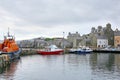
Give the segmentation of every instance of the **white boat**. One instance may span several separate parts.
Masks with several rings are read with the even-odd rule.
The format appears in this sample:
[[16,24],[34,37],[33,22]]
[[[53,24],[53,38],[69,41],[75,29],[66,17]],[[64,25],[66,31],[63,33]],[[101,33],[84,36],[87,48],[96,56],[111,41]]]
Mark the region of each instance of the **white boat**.
[[78,50],[73,48],[69,50],[69,53],[74,53]]
[[91,53],[93,50],[88,47],[79,47],[81,48],[74,49],[70,49],[69,52],[72,53],[78,53],[76,54],[85,53]]
[[77,53],[91,53],[93,50],[88,47],[83,47],[85,48],[81,48],[77,50]]

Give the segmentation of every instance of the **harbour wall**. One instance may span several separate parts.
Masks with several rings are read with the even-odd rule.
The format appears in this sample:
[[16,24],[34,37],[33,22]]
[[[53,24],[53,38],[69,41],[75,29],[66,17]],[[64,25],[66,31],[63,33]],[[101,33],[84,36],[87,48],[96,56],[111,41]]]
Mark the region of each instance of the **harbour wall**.
[[[0,54],[0,74],[2,70],[2,68],[5,68],[10,65],[12,61],[9,56],[8,54]],[[29,48],[22,48],[21,55],[19,56],[32,55],[37,54],[37,49]]]
[[37,50],[39,49],[29,48],[22,48],[21,56],[30,55],[32,55],[37,54]]
[[6,54],[0,54],[0,73],[2,73],[3,69],[4,68],[10,65],[11,62],[9,56]]

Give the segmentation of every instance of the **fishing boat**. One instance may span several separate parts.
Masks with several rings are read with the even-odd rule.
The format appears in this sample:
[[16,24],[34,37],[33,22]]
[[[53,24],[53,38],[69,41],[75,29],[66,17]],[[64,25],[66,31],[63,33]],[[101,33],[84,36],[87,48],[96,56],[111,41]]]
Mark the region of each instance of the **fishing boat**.
[[59,49],[56,45],[51,45],[49,46],[43,50],[38,50],[37,53],[43,55],[58,55],[63,53],[65,51],[63,49]]
[[14,58],[19,58],[20,56],[21,49],[19,47],[16,43],[15,38],[15,37],[9,34],[9,29],[8,32],[6,36],[4,36],[4,39],[2,43],[0,43],[0,54],[7,54],[11,60],[16,59]]
[[94,51],[88,47],[84,47],[82,48],[78,48],[76,52],[77,53],[79,54],[84,53],[90,53]]

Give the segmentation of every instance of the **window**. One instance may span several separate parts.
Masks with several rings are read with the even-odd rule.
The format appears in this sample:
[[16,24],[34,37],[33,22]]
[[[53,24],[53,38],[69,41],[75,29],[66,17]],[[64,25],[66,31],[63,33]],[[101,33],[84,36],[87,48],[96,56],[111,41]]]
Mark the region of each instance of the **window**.
[[97,46],[100,47],[100,45]]
[[119,40],[117,40],[117,43],[119,43]]

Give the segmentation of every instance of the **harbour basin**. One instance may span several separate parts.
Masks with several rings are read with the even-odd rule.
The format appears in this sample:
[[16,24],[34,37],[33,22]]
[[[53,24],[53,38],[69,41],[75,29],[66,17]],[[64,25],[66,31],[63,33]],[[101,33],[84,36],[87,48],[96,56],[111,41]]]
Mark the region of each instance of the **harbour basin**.
[[55,55],[37,55],[23,56],[18,60],[16,60],[9,65],[8,67],[4,68],[0,68],[0,80],[119,80],[120,78],[120,54],[106,53],[94,53],[90,54],[73,54]]

